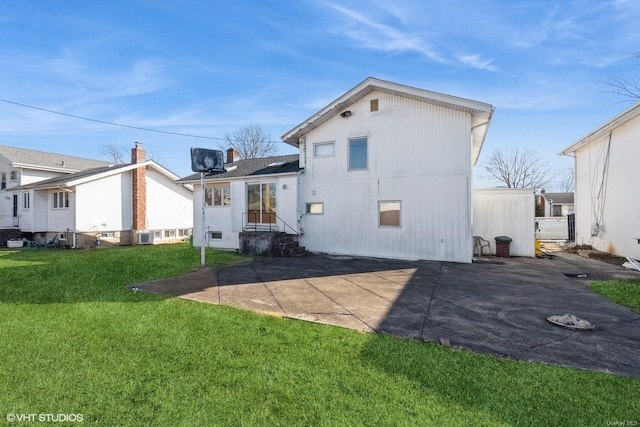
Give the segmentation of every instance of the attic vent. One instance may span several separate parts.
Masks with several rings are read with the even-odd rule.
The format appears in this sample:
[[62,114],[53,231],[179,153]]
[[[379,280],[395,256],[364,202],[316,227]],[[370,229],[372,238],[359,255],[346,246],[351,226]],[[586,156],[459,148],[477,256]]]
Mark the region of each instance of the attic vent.
[[138,233],[138,244],[152,244],[153,242],[153,233],[149,232],[144,232],[142,233]]
[[370,102],[370,111],[373,112],[378,111],[379,109],[379,100],[377,99],[371,99]]

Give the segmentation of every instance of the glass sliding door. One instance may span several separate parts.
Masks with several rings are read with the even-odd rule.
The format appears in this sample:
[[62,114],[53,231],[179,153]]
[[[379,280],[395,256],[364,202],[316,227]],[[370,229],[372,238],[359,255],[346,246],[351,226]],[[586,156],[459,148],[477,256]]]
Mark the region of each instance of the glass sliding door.
[[258,184],[247,184],[247,196],[248,218],[248,223],[253,224],[276,224],[276,208],[277,204],[276,191],[276,183],[260,183]]

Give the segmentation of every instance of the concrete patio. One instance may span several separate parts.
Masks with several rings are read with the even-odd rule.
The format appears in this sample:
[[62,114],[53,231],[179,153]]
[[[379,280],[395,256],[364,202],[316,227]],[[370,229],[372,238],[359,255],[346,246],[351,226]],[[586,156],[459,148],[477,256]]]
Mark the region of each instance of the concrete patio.
[[[640,272],[567,253],[557,253],[554,259],[516,258],[489,258],[480,263],[464,264],[422,261],[404,261],[324,255],[315,255],[299,258],[254,258],[250,262],[193,272],[182,276],[128,286],[139,290],[210,303],[227,305],[272,315],[298,319],[365,331],[440,342],[492,355],[640,378],[640,316],[593,293],[586,285],[591,279],[640,278]],[[569,313],[595,324],[594,331],[575,331],[550,324],[545,318]],[[574,277],[586,274],[586,278]]]

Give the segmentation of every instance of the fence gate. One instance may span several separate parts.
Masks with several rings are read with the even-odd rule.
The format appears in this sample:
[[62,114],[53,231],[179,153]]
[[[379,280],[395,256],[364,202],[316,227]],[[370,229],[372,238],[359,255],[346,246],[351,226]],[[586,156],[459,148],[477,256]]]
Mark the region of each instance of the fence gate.
[[575,240],[575,214],[576,213],[567,215],[568,229],[568,240],[572,242],[576,241]]

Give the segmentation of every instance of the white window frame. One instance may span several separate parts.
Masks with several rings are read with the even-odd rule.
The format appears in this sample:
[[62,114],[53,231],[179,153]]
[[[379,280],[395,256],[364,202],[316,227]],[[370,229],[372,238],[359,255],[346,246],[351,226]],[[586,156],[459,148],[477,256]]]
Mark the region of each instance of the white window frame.
[[[323,215],[323,202],[307,202],[306,205],[305,211],[307,215]],[[317,212],[313,212],[313,208],[315,206],[319,206],[321,211]]]
[[[231,206],[231,200],[230,183],[229,185],[205,187],[205,207],[227,207]],[[219,193],[219,203],[216,203],[216,193]]]
[[24,194],[23,192],[23,210],[30,210],[30,194],[29,192],[25,192]]
[[69,193],[65,191],[59,191],[57,192],[53,192],[53,203],[52,205],[53,209],[68,209],[69,207]]
[[[313,143],[313,150],[314,158],[334,157],[335,155],[335,142],[331,141],[332,142]],[[327,154],[318,154],[318,148],[323,147],[328,147],[330,146],[331,148],[331,153]]]
[[[368,139],[370,139],[366,136],[359,137],[355,137],[348,140],[348,171],[359,171],[368,170]],[[365,157],[365,167],[352,167],[351,161],[352,153],[352,143],[356,142],[357,141],[365,140],[365,146],[366,150]]]
[[210,240],[221,240],[223,239],[223,235],[222,231],[211,231],[210,230],[209,235]]
[[[378,226],[381,228],[401,228],[402,224],[401,218],[402,208],[402,204],[400,200],[378,200]],[[398,204],[398,224],[382,224],[382,208],[383,204]]]

